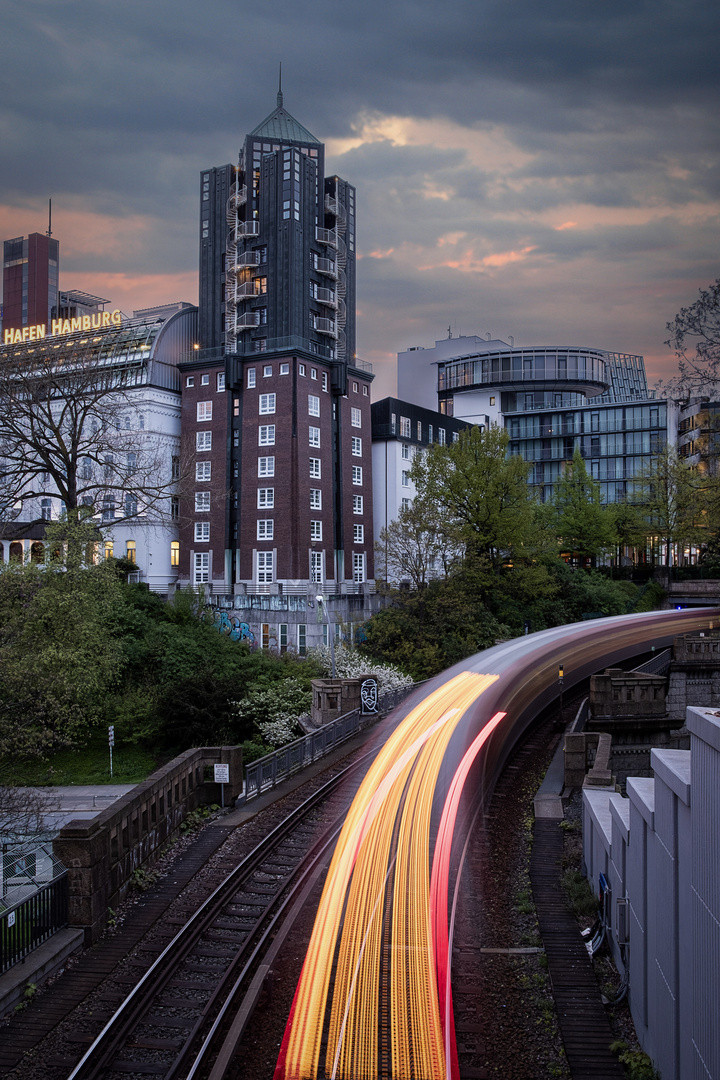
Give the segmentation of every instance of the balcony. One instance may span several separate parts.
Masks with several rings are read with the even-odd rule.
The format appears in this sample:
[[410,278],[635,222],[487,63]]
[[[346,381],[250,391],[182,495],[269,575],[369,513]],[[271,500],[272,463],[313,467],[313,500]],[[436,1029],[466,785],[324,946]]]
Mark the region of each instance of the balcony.
[[237,318],[236,325],[237,330],[241,330],[258,326],[260,318],[259,312],[246,312]]
[[331,289],[318,287],[316,293],[316,298],[318,302],[332,307],[336,309],[338,306],[338,302],[335,291]]
[[337,248],[338,244],[338,237],[335,230],[322,228],[316,226],[315,232],[317,241],[332,247]]
[[315,317],[313,320],[313,328],[318,332],[337,338],[337,328],[334,320],[325,318]]
[[337,266],[334,260],[323,258],[317,258],[315,268],[318,272],[337,280],[338,276]]
[[235,295],[238,300],[252,298],[263,294],[261,293],[258,282],[254,280],[242,283],[238,288]]
[[251,220],[238,222],[238,236],[243,237],[251,237],[258,236],[260,231],[260,224],[258,220]]
[[260,253],[256,251],[243,252],[238,258],[235,266],[235,270],[247,267],[255,267],[260,265]]

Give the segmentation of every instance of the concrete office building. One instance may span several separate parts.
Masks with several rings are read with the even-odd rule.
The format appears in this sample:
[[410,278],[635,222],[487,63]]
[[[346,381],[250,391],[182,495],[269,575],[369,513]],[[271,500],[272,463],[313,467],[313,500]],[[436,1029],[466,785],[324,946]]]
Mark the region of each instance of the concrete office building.
[[48,235],[33,233],[28,236],[5,240],[3,244],[3,289],[2,328],[4,332],[44,324],[49,326],[58,311],[59,242]]

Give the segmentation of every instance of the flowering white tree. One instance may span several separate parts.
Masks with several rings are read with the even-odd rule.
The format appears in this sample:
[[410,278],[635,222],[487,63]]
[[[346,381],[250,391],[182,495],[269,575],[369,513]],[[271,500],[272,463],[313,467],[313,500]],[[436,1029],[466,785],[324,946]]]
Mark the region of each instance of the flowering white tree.
[[[413,679],[392,665],[379,663],[363,656],[357,651],[339,642],[335,649],[335,667],[337,678],[357,678],[370,675],[378,681],[378,693],[380,694],[413,686]],[[322,646],[311,651],[311,655],[317,660],[328,674],[332,671],[332,661],[329,647]]]

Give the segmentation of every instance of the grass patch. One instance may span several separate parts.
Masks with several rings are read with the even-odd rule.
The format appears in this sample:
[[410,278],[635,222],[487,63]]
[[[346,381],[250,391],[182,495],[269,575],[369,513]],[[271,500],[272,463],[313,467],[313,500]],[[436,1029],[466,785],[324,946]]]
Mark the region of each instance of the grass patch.
[[45,760],[12,761],[5,759],[0,762],[0,774],[5,785],[41,786],[98,785],[115,783],[132,784],[141,782],[157,768],[157,760],[153,754],[136,746],[113,747],[113,775],[110,777],[109,752],[106,733],[94,733],[87,745],[76,749],[51,752]]
[[596,916],[598,909],[598,900],[586,878],[578,870],[568,870],[562,875],[561,884],[570,902],[573,911],[578,918],[584,917],[586,918]]

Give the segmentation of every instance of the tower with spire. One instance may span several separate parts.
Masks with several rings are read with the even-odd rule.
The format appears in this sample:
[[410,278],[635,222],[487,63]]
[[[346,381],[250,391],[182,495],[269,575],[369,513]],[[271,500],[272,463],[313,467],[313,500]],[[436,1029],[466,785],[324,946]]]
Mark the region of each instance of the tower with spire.
[[[370,390],[372,373],[355,352],[356,189],[338,176],[325,176],[324,145],[285,108],[281,81],[274,110],[246,136],[237,163],[201,172],[199,336],[194,357],[183,365],[182,460],[193,460],[197,489],[180,499],[182,581],[211,586],[210,593],[248,597],[279,596],[267,610],[281,610],[278,648],[317,644],[316,594],[356,597],[372,591],[373,563]],[[349,608],[336,621],[349,621]]]

